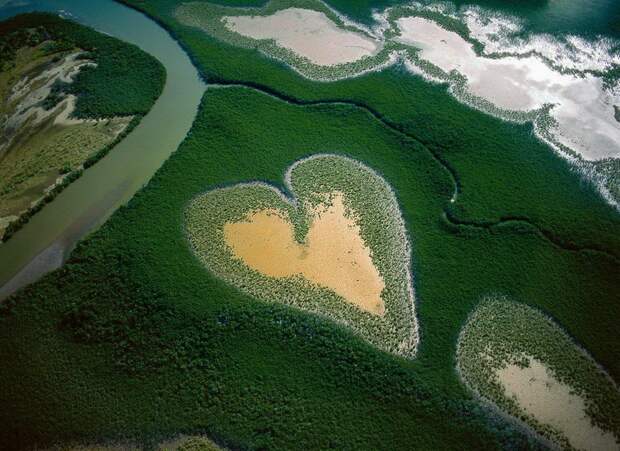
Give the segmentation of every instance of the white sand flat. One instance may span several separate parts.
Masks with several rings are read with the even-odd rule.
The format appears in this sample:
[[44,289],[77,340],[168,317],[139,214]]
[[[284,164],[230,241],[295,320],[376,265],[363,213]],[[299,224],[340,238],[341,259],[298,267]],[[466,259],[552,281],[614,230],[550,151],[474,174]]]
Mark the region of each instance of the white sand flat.
[[420,57],[447,72],[456,71],[467,78],[467,87],[472,94],[487,100],[502,109],[516,111],[536,110],[547,104],[555,105],[550,114],[558,122],[552,131],[558,141],[577,152],[586,160],[598,160],[609,157],[620,157],[620,125],[615,119],[613,105],[620,103],[620,99],[615,99],[603,89],[602,80],[591,75],[581,77],[561,73],[548,66],[538,57],[508,57],[496,59],[478,56],[470,43],[454,32],[448,31],[430,20],[418,17],[404,17],[396,20],[400,34],[398,41],[421,49]]
[[354,62],[366,56],[371,56],[377,53],[381,47],[379,42],[362,34],[340,28],[322,12],[307,9],[295,8],[288,8],[267,16],[228,16],[221,18],[228,29],[244,36],[254,39],[274,39],[277,45],[286,48],[318,65],[328,66]]

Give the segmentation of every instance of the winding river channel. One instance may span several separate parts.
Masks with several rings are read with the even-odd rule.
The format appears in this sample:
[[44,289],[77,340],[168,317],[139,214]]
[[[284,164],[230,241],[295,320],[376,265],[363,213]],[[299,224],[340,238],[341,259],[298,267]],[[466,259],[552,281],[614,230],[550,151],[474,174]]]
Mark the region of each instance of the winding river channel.
[[55,12],[98,30],[138,46],[158,59],[166,68],[167,80],[162,94],[138,126],[104,158],[92,167],[31,219],[29,223],[4,244],[0,244],[0,299],[62,265],[77,242],[106,221],[115,210],[129,200],[150,178],[182,141],[193,123],[205,86],[187,55],[173,38],[161,27],[143,14],[111,0],[34,0],[0,1],[0,21],[15,14],[34,10]]

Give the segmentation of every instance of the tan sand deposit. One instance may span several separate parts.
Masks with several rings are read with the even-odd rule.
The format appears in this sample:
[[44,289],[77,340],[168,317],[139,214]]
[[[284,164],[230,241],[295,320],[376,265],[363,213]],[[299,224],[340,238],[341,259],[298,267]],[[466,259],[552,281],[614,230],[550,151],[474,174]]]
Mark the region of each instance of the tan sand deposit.
[[258,211],[251,214],[243,221],[225,224],[224,229],[225,240],[236,256],[251,268],[267,276],[280,278],[299,275],[320,286],[328,288],[362,310],[378,315],[384,315],[385,308],[381,293],[385,286],[382,278],[372,261],[370,251],[361,237],[359,227],[354,220],[346,216],[342,193],[334,193],[330,205],[322,204],[313,210],[310,228],[304,244],[295,241],[292,223],[282,213],[272,209]]
[[295,8],[288,8],[267,16],[228,16],[221,18],[228,29],[244,36],[254,39],[273,39],[278,46],[286,48],[318,65],[328,66],[354,62],[366,56],[372,56],[380,50],[380,42],[362,34],[340,28],[322,12],[307,9]]
[[571,388],[557,380],[549,369],[538,360],[531,358],[529,367],[521,368],[516,365],[509,365],[497,371],[497,376],[507,395],[515,400],[521,409],[533,417],[542,424],[550,426],[564,435],[571,445],[577,449],[597,451],[607,451],[620,449],[613,434],[593,425],[589,417],[586,413],[586,406],[584,400],[572,392]]
[[[13,86],[7,99],[3,99],[8,114],[2,124],[3,137],[0,141],[0,152],[10,147],[13,140],[27,131],[41,125],[47,119],[57,114],[68,118],[75,108],[75,99],[60,103],[54,108],[47,110],[39,105],[50,95],[55,82],[72,83],[75,76],[82,68],[96,65],[91,61],[80,59],[83,52],[76,51],[67,55],[62,59],[33,78],[23,77]],[[73,119],[70,124],[86,122]],[[68,120],[65,119],[66,125],[70,125]]]

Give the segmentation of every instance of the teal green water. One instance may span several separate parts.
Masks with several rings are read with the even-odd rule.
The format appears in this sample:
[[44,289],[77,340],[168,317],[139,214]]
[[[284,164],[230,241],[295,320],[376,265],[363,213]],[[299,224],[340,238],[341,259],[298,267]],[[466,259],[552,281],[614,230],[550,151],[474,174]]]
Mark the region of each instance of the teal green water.
[[572,34],[591,37],[597,35],[604,35],[616,37],[620,36],[620,2],[616,0],[523,0],[519,1],[497,0],[479,0],[475,2],[467,1],[455,1],[458,6],[468,6],[475,5],[516,16],[525,20],[527,30],[533,33]]
[[[620,1],[614,0],[457,0],[450,2],[458,8],[476,6],[516,17],[525,21],[526,30],[532,33],[575,34],[586,37],[602,35],[613,37],[620,37]],[[402,4],[412,3],[407,1],[379,0],[363,0],[352,2],[348,0],[331,0],[326,2],[342,12],[350,14],[367,23],[371,21],[371,9],[382,10],[387,7]],[[241,4],[259,5],[265,2],[252,0],[235,2]],[[440,2],[425,0],[419,0],[419,4],[435,4]]]

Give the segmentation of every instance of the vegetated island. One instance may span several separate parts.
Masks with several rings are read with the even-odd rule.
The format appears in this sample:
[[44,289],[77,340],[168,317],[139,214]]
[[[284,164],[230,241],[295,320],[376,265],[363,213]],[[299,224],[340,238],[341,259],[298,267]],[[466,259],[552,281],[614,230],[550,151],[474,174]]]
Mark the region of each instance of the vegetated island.
[[500,297],[484,299],[472,314],[460,334],[457,353],[459,373],[467,385],[479,395],[547,439],[565,449],[620,450],[620,391],[613,381],[596,362],[550,319],[535,309]]
[[37,13],[17,16],[0,24],[0,187],[0,241],[5,241],[66,186],[79,177],[83,170],[94,164],[139,123],[160,95],[165,82],[165,69],[156,59],[134,46],[57,16]]
[[382,350],[406,357],[415,356],[418,337],[410,269],[410,244],[395,195],[385,180],[363,164],[343,156],[319,154],[301,160],[289,167],[285,175],[286,188],[291,194],[291,199],[276,188],[263,183],[248,183],[213,190],[198,196],[191,202],[186,213],[186,229],[189,242],[198,259],[219,277],[262,300],[282,302],[304,310],[323,315],[350,328]]

